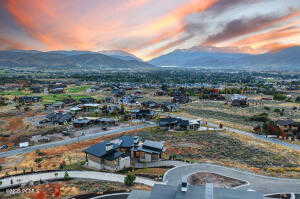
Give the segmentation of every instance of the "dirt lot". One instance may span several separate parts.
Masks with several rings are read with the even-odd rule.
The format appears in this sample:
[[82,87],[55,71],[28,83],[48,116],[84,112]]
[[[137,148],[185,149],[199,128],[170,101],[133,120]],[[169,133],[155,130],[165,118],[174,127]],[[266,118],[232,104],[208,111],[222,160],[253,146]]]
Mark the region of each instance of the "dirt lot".
[[[158,128],[152,128],[145,132],[141,132],[140,135],[147,139],[166,141],[167,149],[165,156],[166,159],[174,159],[193,162],[210,162],[232,167],[250,170],[257,173],[274,176],[282,176],[300,178],[300,153],[298,152],[289,150],[283,147],[280,147],[244,136],[240,136],[232,133],[215,132],[211,131],[203,132],[186,131],[178,132],[163,131]],[[273,170],[267,169],[268,168],[273,168]]]
[[207,183],[213,183],[215,187],[229,188],[236,187],[241,185],[246,184],[246,182],[239,180],[223,176],[216,174],[210,173],[200,172],[192,175],[188,178],[188,182],[192,185],[204,185]]

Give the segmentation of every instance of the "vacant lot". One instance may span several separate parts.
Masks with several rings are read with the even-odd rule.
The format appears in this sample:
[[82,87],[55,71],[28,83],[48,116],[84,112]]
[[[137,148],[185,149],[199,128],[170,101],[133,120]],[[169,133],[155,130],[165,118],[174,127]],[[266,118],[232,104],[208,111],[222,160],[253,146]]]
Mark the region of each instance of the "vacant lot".
[[[275,176],[282,175],[293,177],[300,177],[300,172],[296,172],[300,165],[300,153],[295,151],[289,151],[289,150],[255,140],[251,138],[241,136],[236,138],[235,134],[212,132],[192,132],[194,131],[176,132],[164,131],[157,128],[153,128],[148,130],[150,131],[140,133],[140,135],[147,139],[166,141],[167,149],[165,158],[175,159],[194,162],[212,162],[228,166],[236,167],[251,170],[258,173],[262,173]],[[267,170],[269,167],[276,168],[282,168],[279,172]]]
[[[250,117],[260,114],[264,113],[268,113],[270,120],[277,120],[281,118],[291,118],[297,121],[300,121],[300,108],[299,104],[295,103],[287,103],[272,101],[264,101],[262,104],[250,103],[250,106],[245,108],[234,107],[226,104],[222,101],[205,101],[201,100],[199,101],[184,105],[182,108],[182,112],[194,115],[211,122],[221,122],[228,126],[245,130],[252,130],[254,126],[262,124],[254,121],[250,121]],[[284,110],[284,114],[280,115],[276,110]],[[297,107],[298,111],[294,109]]]

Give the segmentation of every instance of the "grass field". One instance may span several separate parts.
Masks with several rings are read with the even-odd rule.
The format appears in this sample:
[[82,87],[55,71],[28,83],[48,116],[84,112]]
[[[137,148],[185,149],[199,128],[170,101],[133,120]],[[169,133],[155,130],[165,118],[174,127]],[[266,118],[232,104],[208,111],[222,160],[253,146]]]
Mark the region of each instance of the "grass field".
[[67,92],[70,93],[78,93],[83,92],[92,87],[89,85],[85,85],[83,86],[78,86],[67,88]]

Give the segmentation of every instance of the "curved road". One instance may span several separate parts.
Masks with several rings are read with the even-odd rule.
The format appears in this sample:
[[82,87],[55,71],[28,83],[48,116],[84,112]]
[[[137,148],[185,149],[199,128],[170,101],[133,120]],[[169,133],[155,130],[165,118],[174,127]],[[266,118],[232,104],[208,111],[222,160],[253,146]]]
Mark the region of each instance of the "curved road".
[[[207,163],[203,163],[199,164],[190,164],[176,167],[167,171],[163,178],[163,182],[157,182],[152,180],[139,177],[136,178],[136,182],[150,186],[152,186],[157,183],[161,183],[166,184],[177,186],[181,182],[183,178],[186,178],[194,173],[203,172],[215,173],[224,176],[240,180],[247,182],[246,184],[235,188],[235,189],[240,190],[249,190],[249,189],[264,193],[264,194],[283,193],[300,193],[300,179],[296,179],[278,178],[270,177],[259,175],[249,172],[240,170]],[[53,180],[58,180],[64,178],[65,171],[54,171],[52,172],[31,174],[27,174],[19,176],[8,177],[6,178],[0,179],[1,183],[0,188],[7,188],[18,185],[30,183],[30,182],[44,180],[42,181]],[[105,181],[110,181],[124,183],[124,175],[110,173],[91,171],[68,171],[70,178],[87,179]],[[14,182],[11,185],[11,179]]]
[[[0,189],[6,188],[18,185],[25,184],[32,182],[36,182],[42,180],[42,181],[55,180],[63,179],[65,174],[65,171],[55,171],[51,172],[43,173],[28,174],[17,176],[8,177],[0,180],[3,183],[0,185]],[[117,182],[123,183],[124,181],[125,175],[101,172],[91,171],[68,171],[69,176],[70,178],[85,179],[104,181],[108,181]],[[158,182],[143,178],[139,177],[137,177],[135,182],[138,183],[150,186],[152,186]],[[13,182],[13,184],[11,184],[11,179]]]
[[21,148],[0,153],[0,158],[3,158],[21,154],[32,152],[37,150],[38,148],[39,150],[43,149],[60,146],[74,143],[91,139],[93,139],[109,135],[117,134],[128,131],[146,128],[147,127],[153,127],[157,125],[155,124],[144,124],[142,125],[132,126],[128,127],[124,127],[107,131],[104,131],[92,134],[85,135],[78,137],[72,138],[65,140],[52,142],[44,144],[31,146],[23,148]]
[[167,184],[177,186],[182,180],[182,179],[187,177],[194,173],[201,172],[207,172],[214,173],[228,177],[241,180],[249,183],[246,184],[246,185],[235,188],[239,190],[244,190],[251,189],[265,194],[278,193],[300,193],[300,179],[296,179],[278,178],[257,175],[253,173],[232,168],[225,167],[217,165],[206,163],[202,163],[200,164],[192,164],[184,166],[176,167],[167,171],[164,176],[163,181]]

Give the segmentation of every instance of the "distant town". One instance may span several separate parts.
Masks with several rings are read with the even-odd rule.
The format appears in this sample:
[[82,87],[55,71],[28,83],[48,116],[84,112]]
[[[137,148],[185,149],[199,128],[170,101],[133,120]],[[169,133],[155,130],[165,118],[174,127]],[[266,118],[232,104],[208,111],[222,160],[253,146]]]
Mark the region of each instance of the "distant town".
[[0,159],[0,178],[1,198],[97,198],[102,195],[116,194],[120,198],[136,199],[145,198],[193,198],[197,195],[205,195],[209,191],[228,198],[296,198],[300,185],[299,177],[300,149],[300,73],[238,71],[226,70],[161,68],[157,69],[127,70],[76,71],[70,72],[63,70],[49,70],[42,72],[35,70],[14,68],[1,70],[0,102],[1,106],[0,125],[1,132]]

